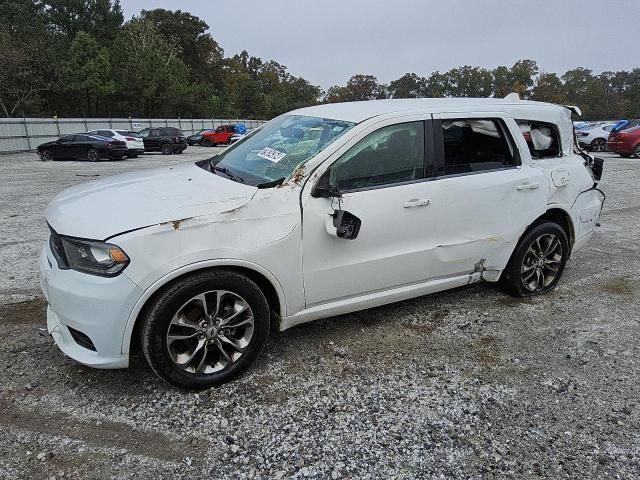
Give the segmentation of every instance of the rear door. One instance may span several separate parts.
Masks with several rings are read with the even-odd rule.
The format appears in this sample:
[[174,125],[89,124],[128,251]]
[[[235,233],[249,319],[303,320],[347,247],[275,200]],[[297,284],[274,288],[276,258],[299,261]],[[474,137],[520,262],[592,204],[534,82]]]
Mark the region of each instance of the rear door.
[[484,115],[452,114],[434,115],[434,128],[436,155],[436,176],[432,197],[433,207],[438,213],[436,227],[432,231],[436,246],[433,253],[431,274],[435,277],[447,277],[470,273],[476,270],[502,270],[523,230],[546,210],[546,177],[542,171],[531,166],[529,153],[523,136],[514,120],[507,116],[494,113]]
[[143,139],[145,150],[159,150],[160,146],[160,129],[150,129],[147,136],[143,137]]

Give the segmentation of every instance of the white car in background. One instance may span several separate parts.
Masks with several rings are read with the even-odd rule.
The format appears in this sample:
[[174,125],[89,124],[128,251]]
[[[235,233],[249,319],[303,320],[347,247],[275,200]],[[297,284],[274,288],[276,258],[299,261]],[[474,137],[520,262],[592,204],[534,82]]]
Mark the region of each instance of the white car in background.
[[595,152],[603,152],[607,148],[606,143],[612,130],[616,124],[614,123],[599,125],[589,129],[577,130],[576,135],[580,146]]
[[145,151],[142,137],[136,132],[125,130],[103,129],[98,130],[94,130],[87,133],[91,134],[111,138],[125,142],[127,147],[127,158],[136,158]]
[[131,347],[139,345],[152,369],[168,383],[199,391],[229,381],[247,369],[263,349],[271,327],[282,331],[305,322],[361,310],[479,282],[498,282],[509,294],[524,298],[554,290],[570,257],[590,240],[598,221],[605,195],[596,186],[602,172],[602,161],[576,149],[570,109],[562,106],[514,99],[463,99],[386,100],[318,105],[283,114],[207,160],[118,175],[71,187],[54,197],[45,214],[51,235],[40,256],[41,286],[48,302],[47,327],[62,352],[86,365],[101,368],[127,368]]

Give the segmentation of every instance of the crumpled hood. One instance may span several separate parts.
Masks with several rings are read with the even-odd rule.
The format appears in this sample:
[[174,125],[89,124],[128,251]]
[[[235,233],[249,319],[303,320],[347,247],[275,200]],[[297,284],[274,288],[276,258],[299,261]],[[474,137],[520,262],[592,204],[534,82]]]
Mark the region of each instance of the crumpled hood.
[[56,196],[48,206],[46,214],[47,221],[58,234],[91,239],[102,240],[120,233],[166,222],[204,215],[220,213],[240,207],[248,202],[258,189],[232,181],[209,172],[192,164],[188,164],[134,172],[113,176],[68,188]]

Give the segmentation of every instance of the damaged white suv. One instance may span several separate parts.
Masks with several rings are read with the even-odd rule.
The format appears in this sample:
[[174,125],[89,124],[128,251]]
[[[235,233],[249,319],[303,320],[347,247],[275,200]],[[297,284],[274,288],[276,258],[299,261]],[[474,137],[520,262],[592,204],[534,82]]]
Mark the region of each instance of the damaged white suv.
[[127,368],[131,348],[139,343],[153,371],[171,384],[189,389],[203,389],[229,381],[255,361],[272,327],[281,330],[316,319],[351,312],[482,281],[500,283],[508,293],[522,297],[544,293],[555,287],[571,254],[584,245],[595,229],[605,196],[597,187],[603,164],[577,149],[569,107],[507,99],[418,99],[374,101],[313,106],[279,116],[210,160],[111,177],[66,189],[51,202],[46,215],[52,233],[40,259],[42,288],[48,301],[48,329],[63,353],[84,364],[100,368]]

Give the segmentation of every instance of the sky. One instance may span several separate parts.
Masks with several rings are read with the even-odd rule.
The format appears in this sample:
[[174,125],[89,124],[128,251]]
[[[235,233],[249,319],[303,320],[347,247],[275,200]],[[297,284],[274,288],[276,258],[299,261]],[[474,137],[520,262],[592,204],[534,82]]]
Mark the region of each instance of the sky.
[[245,0],[233,1],[199,0],[120,0],[127,19],[142,9],[162,8],[187,11],[205,20],[210,27],[210,32],[229,57],[244,50],[264,60],[272,59],[288,67],[290,72],[326,89],[333,85],[343,85],[354,73],[373,74],[384,84],[409,72],[425,76],[436,70],[443,71],[463,65],[479,66],[491,69],[499,65],[511,65],[521,58],[536,60],[542,71],[561,73],[580,66],[599,72],[640,67],[640,37],[638,31],[640,0],[296,0]]

